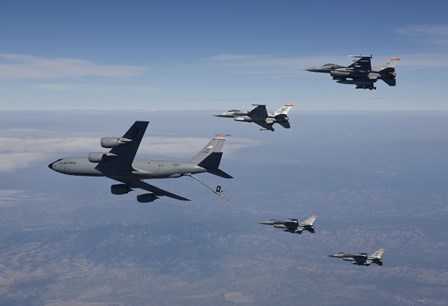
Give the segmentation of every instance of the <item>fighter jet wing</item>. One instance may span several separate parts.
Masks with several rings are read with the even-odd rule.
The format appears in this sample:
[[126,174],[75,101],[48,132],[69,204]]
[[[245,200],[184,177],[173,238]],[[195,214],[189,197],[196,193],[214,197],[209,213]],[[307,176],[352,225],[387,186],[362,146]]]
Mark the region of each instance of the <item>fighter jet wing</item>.
[[126,179],[122,178],[118,179],[116,178],[112,178],[125,184],[130,188],[137,188],[145,190],[150,192],[156,196],[165,196],[179,200],[184,201],[190,201],[190,199],[185,198],[181,196],[171,193],[167,191],[154,186],[143,181],[138,179],[130,179],[132,178]]
[[96,168],[106,174],[111,174],[115,172],[132,172],[132,163],[134,159],[149,122],[147,121],[136,121],[123,136],[121,139],[123,140],[123,144],[113,147],[107,154],[108,158],[103,161],[99,162]]
[[256,107],[249,112],[248,111],[248,116],[252,118],[253,121],[258,121],[265,120],[268,116],[267,110],[265,105],[257,105]]
[[372,70],[371,63],[371,57],[369,56],[359,56],[359,59],[357,60],[349,66],[349,68],[353,68],[355,70],[359,70],[366,71],[370,72]]
[[368,257],[367,258],[367,254],[363,253],[359,253],[361,254],[357,254],[352,256],[355,262],[359,264],[362,264],[366,262]]
[[284,224],[289,232],[294,232],[292,233],[296,232],[297,229],[298,231],[298,221],[294,219],[289,219],[288,221],[284,222]]

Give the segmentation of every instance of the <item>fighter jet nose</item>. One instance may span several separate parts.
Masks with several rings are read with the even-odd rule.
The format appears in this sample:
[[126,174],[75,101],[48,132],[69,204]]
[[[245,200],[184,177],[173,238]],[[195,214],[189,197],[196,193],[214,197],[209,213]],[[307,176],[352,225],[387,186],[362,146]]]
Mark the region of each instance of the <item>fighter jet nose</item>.
[[267,220],[269,221],[263,221],[258,224],[270,225],[274,225],[275,222],[271,220]]

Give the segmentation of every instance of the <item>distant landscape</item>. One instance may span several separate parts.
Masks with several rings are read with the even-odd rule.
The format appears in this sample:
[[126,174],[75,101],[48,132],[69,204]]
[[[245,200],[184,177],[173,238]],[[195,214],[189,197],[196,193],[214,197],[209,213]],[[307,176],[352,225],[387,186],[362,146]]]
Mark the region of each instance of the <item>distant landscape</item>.
[[[262,132],[254,125],[215,118],[212,111],[138,112],[0,112],[0,134],[3,169],[0,173],[0,305],[271,305],[275,304],[312,305],[447,305],[448,267],[446,263],[448,223],[448,112],[294,111],[290,114],[292,128],[288,130],[278,127],[275,132]],[[47,164],[63,156],[83,155],[100,149],[99,138],[103,136],[120,136],[134,120],[150,120],[150,125],[142,145],[141,158],[190,159],[215,132],[232,134],[225,144],[221,168],[235,177],[232,181],[206,174],[198,176],[209,185],[220,185],[232,202],[227,203],[190,178],[152,180],[152,184],[192,199],[187,203],[165,198],[144,206],[135,200],[138,190],[120,197],[110,194],[111,181],[104,178],[88,178],[64,176],[49,170]],[[304,220],[312,214],[317,214],[316,233],[291,234],[257,223],[271,218]],[[384,246],[384,266],[361,267],[326,256],[339,251],[371,253]],[[58,145],[66,137],[84,137],[88,146]],[[177,142],[172,152],[156,151],[151,142]]]

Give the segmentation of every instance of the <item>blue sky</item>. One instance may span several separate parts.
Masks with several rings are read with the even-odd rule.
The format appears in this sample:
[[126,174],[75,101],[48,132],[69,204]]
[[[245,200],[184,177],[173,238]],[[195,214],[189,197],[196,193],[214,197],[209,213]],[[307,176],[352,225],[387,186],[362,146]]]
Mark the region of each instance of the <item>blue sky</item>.
[[[371,4],[362,4],[357,1],[192,1],[34,1],[8,1],[3,3],[0,15],[0,70],[1,110],[82,109],[221,109],[250,107],[251,103],[264,103],[275,107],[286,102],[297,104],[296,109],[448,110],[446,86],[448,78],[448,21],[446,14],[448,7],[445,1],[433,1],[406,3],[399,1],[377,1]],[[398,85],[392,88],[381,82],[376,91],[359,90],[332,82],[329,76],[305,72],[305,68],[329,62],[350,64],[349,54],[374,54],[373,65],[379,65],[391,57],[403,58],[397,67]]]

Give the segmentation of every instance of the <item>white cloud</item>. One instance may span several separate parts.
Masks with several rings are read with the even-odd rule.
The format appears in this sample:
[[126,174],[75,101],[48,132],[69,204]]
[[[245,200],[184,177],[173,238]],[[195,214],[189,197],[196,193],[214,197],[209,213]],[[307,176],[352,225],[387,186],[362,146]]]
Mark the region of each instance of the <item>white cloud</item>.
[[29,194],[26,191],[22,190],[8,189],[4,190],[0,189],[0,206],[7,206],[21,201],[30,199],[31,198]]
[[398,28],[394,29],[395,32],[403,36],[415,39],[424,43],[429,43],[448,47],[448,24],[428,24],[426,25],[411,25]]
[[398,67],[402,66],[405,67],[409,67],[422,69],[439,68],[448,68],[448,54],[421,53],[417,54],[405,54],[400,56],[401,60],[397,66]]
[[84,90],[109,92],[116,91],[114,92],[133,91],[141,91],[145,92],[157,90],[157,88],[153,86],[143,85],[123,85],[109,86],[99,85],[95,84],[95,85],[79,83],[42,83],[40,84],[35,84],[30,86],[30,88],[45,91],[75,91]]
[[141,74],[146,70],[142,67],[124,65],[108,65],[95,63],[87,60],[67,58],[45,58],[28,55],[8,54],[0,54],[0,77],[11,79],[37,79],[60,78],[101,77],[112,77],[112,78],[133,76]]
[[72,83],[46,83],[42,84],[36,84],[31,86],[31,88],[40,90],[55,91],[70,91],[84,89],[92,89],[92,87],[87,85]]
[[[2,130],[0,133],[0,143],[4,144],[0,149],[0,172],[12,172],[19,169],[37,165],[44,166],[49,163],[58,158],[68,156],[86,156],[90,152],[107,152],[108,150],[101,147],[99,143],[101,137],[89,135],[81,136],[66,136],[58,135],[53,132],[47,132],[39,130]],[[177,160],[187,160],[191,158],[211,140],[207,138],[150,137],[145,137],[143,140],[138,152],[138,157],[152,159],[150,158],[161,157],[165,159],[173,158]],[[224,149],[226,156],[230,156],[240,149],[260,144],[253,140],[236,138],[226,144]]]

